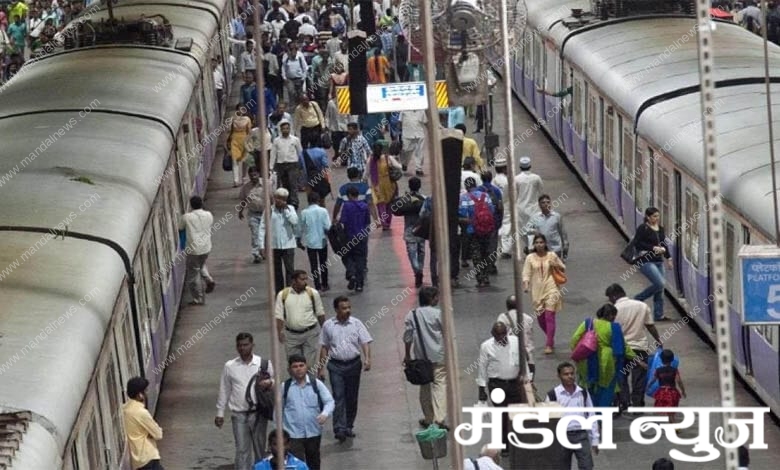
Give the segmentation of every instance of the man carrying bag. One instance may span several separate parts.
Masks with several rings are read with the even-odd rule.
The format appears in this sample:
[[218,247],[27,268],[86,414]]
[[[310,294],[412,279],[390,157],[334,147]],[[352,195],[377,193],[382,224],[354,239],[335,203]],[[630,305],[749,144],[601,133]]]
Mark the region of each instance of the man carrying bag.
[[[443,428],[448,429],[445,423],[446,413],[446,371],[444,361],[444,352],[441,317],[441,311],[437,306],[439,299],[438,288],[425,286],[419,290],[419,307],[408,313],[405,319],[405,327],[403,339],[405,344],[405,354],[404,363],[406,377],[412,384],[420,385],[420,402],[424,417],[418,423],[423,427],[428,427],[432,422]],[[413,347],[415,360],[412,360],[412,349]]]

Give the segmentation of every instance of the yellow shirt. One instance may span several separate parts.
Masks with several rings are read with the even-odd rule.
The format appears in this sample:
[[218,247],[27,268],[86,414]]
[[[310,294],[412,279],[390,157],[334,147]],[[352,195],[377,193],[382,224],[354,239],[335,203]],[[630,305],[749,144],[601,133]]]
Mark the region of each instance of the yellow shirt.
[[136,400],[131,399],[123,405],[124,424],[128,440],[131,460],[131,468],[136,469],[142,467],[151,461],[160,459],[160,455],[155,441],[162,439],[163,433],[162,428],[156,423],[144,404]]
[[476,166],[475,170],[480,170],[484,168],[483,161],[481,157],[479,147],[476,140],[464,136],[463,141],[463,151],[462,160],[464,160],[468,157],[474,157]]

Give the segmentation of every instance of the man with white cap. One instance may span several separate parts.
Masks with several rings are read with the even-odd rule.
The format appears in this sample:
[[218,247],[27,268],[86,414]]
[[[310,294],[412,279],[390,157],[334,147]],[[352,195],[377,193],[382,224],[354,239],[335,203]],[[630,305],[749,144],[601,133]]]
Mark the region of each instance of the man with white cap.
[[[511,250],[512,246],[511,235],[511,215],[509,210],[504,210],[501,225],[498,232],[498,236],[500,240],[500,253],[503,258],[511,258]],[[493,184],[498,187],[502,194],[502,198],[505,202],[508,198],[508,179],[506,174],[507,170],[507,163],[505,155],[499,155],[494,159],[495,171],[496,173],[493,180]]]
[[[296,238],[299,220],[295,208],[287,203],[290,192],[284,188],[278,188],[274,193],[274,203],[271,214],[271,240],[274,257],[274,270],[277,293],[292,283],[292,275],[294,268],[294,258],[297,242]],[[265,219],[263,218],[259,231],[265,232]]]
[[515,177],[516,199],[515,206],[520,234],[527,235],[531,232],[529,224],[530,219],[538,210],[538,200],[542,192],[543,186],[543,182],[540,176],[530,171],[531,167],[531,159],[527,156],[520,157],[520,168],[521,172]]

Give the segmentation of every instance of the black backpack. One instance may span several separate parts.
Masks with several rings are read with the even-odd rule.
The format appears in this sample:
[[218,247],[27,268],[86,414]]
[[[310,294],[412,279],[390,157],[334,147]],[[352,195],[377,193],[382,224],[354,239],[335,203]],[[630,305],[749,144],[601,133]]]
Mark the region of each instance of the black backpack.
[[[269,420],[273,419],[274,406],[275,400],[273,386],[267,389],[260,387],[260,382],[272,378],[268,372],[268,367],[269,361],[266,359],[262,359],[260,368],[257,374],[253,375],[248,384],[245,395],[250,411],[255,411],[264,418]],[[257,402],[252,401],[252,390],[254,389]]]
[[[320,412],[324,409],[324,403],[321,396],[317,382],[316,378],[312,373],[308,373],[309,378],[315,393],[316,393]],[[291,377],[284,382],[283,394],[283,398],[284,406],[286,406],[288,392],[293,380]]]

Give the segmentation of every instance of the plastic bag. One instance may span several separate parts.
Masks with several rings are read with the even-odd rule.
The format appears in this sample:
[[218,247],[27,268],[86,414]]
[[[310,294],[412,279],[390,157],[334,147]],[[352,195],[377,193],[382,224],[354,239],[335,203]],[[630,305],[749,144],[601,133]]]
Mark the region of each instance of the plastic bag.
[[427,429],[417,432],[415,436],[418,442],[432,442],[446,437],[447,431],[435,424],[431,424]]

